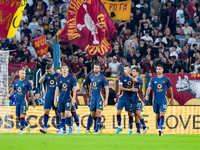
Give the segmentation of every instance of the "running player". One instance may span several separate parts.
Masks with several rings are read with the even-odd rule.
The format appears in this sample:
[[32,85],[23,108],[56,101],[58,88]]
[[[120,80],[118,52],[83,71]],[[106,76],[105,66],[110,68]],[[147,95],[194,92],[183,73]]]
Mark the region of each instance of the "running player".
[[[132,99],[131,101],[132,92],[137,92],[138,90],[139,89],[132,88],[133,83],[129,77],[125,74],[119,77],[119,88],[120,92],[121,92],[118,100],[117,109],[117,118],[118,128],[115,134],[120,134],[118,133],[122,131],[121,122],[121,113],[123,108],[125,107],[125,109],[128,113],[129,119],[129,134],[132,134],[133,119],[132,112]],[[129,65],[125,65],[124,68],[124,72],[130,73],[131,71],[131,69]]]
[[[69,70],[68,66],[67,65],[63,65],[62,68],[62,74],[57,80],[56,85],[56,89],[55,93],[54,102],[55,107],[59,106],[59,110],[61,114],[61,119],[63,132],[62,135],[63,135],[67,134],[66,127],[66,123],[69,127],[69,131],[68,134],[72,134],[73,133],[71,116],[71,110],[72,104],[74,107],[76,100],[76,95],[77,87],[76,85],[77,81],[76,77],[72,74],[68,72]],[[57,101],[57,97],[59,94],[60,92],[59,101],[58,103]],[[71,97],[71,90],[73,93],[73,97]],[[66,116],[66,120],[65,118]]]
[[170,92],[171,99],[169,102],[170,105],[173,105],[174,99],[173,94],[172,85],[168,77],[164,76],[163,73],[163,66],[159,64],[156,68],[157,76],[153,77],[150,82],[147,89],[146,94],[146,95],[145,99],[148,100],[151,89],[153,90],[153,107],[154,111],[156,114],[157,120],[157,124],[159,127],[158,133],[159,135],[160,136],[164,134],[163,130],[164,120],[164,116],[167,110],[167,95],[166,97],[167,92],[167,88],[169,88],[169,92]]
[[140,134],[140,123],[141,123],[143,127],[143,131],[142,134],[145,134],[148,128],[146,127],[144,119],[141,113],[143,110],[144,104],[143,102],[145,101],[144,96],[142,92],[143,83],[142,78],[139,77],[140,69],[138,67],[134,67],[133,69],[132,67],[132,77],[128,72],[124,73],[127,74],[127,75],[133,82],[134,89],[135,88],[139,90],[136,92],[132,92],[132,102],[133,112],[135,115],[135,120],[137,131],[135,134]]
[[46,69],[46,73],[40,78],[39,82],[40,84],[44,82],[45,82],[46,88],[46,92],[44,106],[44,123],[43,128],[39,129],[41,133],[47,134],[47,125],[49,117],[49,114],[52,107],[54,111],[55,110],[57,129],[56,128],[56,133],[59,133],[60,126],[59,119],[59,114],[56,107],[54,105],[54,98],[56,86],[55,84],[57,79],[60,75],[59,73],[55,73],[54,70],[53,65],[51,64],[47,64]]
[[[89,77],[89,79],[91,83],[91,95],[90,110],[91,114],[88,119],[88,120],[87,129],[89,128],[88,127],[91,127],[92,123],[92,118],[95,118],[96,116],[96,125],[94,134],[99,134],[102,132],[99,129],[101,125],[101,112],[103,109],[103,101],[104,99],[101,93],[101,91],[103,87],[105,88],[106,96],[104,103],[104,106],[107,106],[108,101],[108,97],[109,93],[108,84],[106,78],[101,74],[100,73],[101,68],[100,67],[100,63],[95,62],[93,70],[94,70],[94,74],[91,74]],[[87,131],[86,129],[86,134],[88,131],[88,129]]]
[[28,97],[27,92],[28,94],[28,90],[30,94],[32,99],[32,104],[35,109],[36,106],[33,93],[31,84],[30,83],[26,78],[25,80],[26,74],[25,70],[21,69],[20,71],[19,69],[19,79],[15,80],[13,88],[10,93],[7,97],[8,100],[12,94],[16,91],[16,117],[19,121],[20,119],[20,131],[16,134],[21,134],[25,133],[23,132],[24,124],[27,128],[27,134],[30,133],[30,127],[31,125],[26,122],[25,119],[26,112],[28,109],[28,102],[29,104],[27,97]]

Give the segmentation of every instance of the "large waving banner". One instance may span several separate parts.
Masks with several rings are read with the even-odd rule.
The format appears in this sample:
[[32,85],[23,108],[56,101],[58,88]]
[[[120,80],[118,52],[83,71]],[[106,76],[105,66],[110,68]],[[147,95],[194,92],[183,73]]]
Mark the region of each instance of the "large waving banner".
[[101,2],[100,0],[71,0],[69,6],[67,23],[66,23],[65,27],[59,35],[59,39],[61,39],[60,44],[62,44],[70,42],[75,45],[79,46],[79,48],[85,51],[91,56],[103,56],[111,52],[111,36],[116,32],[115,27],[104,6]]
[[0,34],[0,38],[7,38],[14,37],[20,23],[22,15],[23,15],[23,11],[26,5],[27,1],[27,0],[4,0],[0,1],[0,27],[1,31]]
[[119,20],[128,21],[130,20],[131,6],[131,0],[120,2],[113,2],[105,0],[101,0],[105,7],[110,17],[114,20]]
[[[200,74],[163,74],[169,78],[172,84],[173,91],[174,93],[175,105],[200,105]],[[152,78],[154,76],[156,76],[156,74],[152,74]],[[169,91],[167,95],[170,99]]]
[[43,35],[39,37],[34,39],[31,41],[33,46],[34,46],[36,52],[39,57],[44,55],[48,52],[48,48],[45,35]]

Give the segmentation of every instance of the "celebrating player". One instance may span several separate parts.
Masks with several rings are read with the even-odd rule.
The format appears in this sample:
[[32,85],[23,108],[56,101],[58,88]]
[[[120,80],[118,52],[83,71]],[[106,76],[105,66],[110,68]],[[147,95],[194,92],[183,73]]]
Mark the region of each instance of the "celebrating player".
[[163,130],[164,120],[164,116],[167,110],[167,97],[166,95],[167,91],[167,87],[169,88],[169,92],[170,92],[171,99],[169,103],[172,105],[173,105],[174,99],[173,94],[172,85],[168,77],[164,76],[163,73],[163,66],[159,64],[156,69],[157,75],[157,76],[152,78],[149,84],[146,92],[146,96],[145,99],[148,100],[151,89],[153,90],[153,107],[154,111],[156,114],[157,120],[157,124],[159,127],[158,133],[159,135],[160,136],[164,134]]
[[[99,134],[102,132],[99,129],[101,125],[101,112],[103,109],[103,99],[104,99],[101,93],[101,91],[103,87],[105,88],[106,96],[104,103],[104,106],[107,106],[108,101],[108,97],[109,93],[108,84],[106,78],[101,74],[100,73],[101,67],[100,69],[100,64],[96,62],[95,64],[94,62],[94,69],[93,67],[94,73],[95,74],[91,74],[89,78],[89,79],[91,83],[91,97],[90,108],[91,116],[89,116],[88,121],[87,128],[92,126],[92,118],[95,118],[96,116],[96,126],[94,134]],[[86,134],[88,131],[88,130],[87,131],[86,129]]]
[[28,103],[29,103],[27,98],[28,96],[27,94],[29,90],[32,100],[32,104],[35,109],[36,104],[35,103],[34,97],[31,84],[30,83],[26,78],[25,80],[26,74],[25,70],[21,69],[19,72],[19,79],[15,80],[13,88],[10,93],[7,97],[9,99],[12,94],[16,91],[16,117],[19,121],[20,119],[20,131],[16,134],[21,134],[25,133],[23,132],[24,124],[27,128],[27,133],[30,133],[30,124],[28,124],[25,120],[26,111],[28,110]]
[[56,133],[59,133],[60,126],[59,119],[59,114],[56,107],[54,105],[54,98],[56,86],[55,84],[57,79],[60,75],[59,73],[55,73],[54,70],[53,65],[51,64],[47,64],[46,69],[46,73],[40,78],[39,82],[40,84],[44,82],[45,82],[47,92],[46,90],[46,92],[44,106],[44,123],[43,128],[39,129],[41,133],[47,134],[47,125],[49,117],[49,114],[52,107],[54,111],[55,110],[57,129],[56,128]]
[[[126,75],[128,74],[123,74],[125,75],[120,76],[119,81],[119,88],[120,92],[121,92],[118,100],[117,109],[117,116],[118,128],[115,134],[120,134],[118,133],[122,131],[121,122],[121,113],[123,108],[125,107],[125,109],[128,113],[129,119],[129,134],[132,134],[133,119],[132,112],[132,99],[131,101],[132,92],[137,92],[138,90],[139,89],[132,88],[133,83],[131,79]],[[125,65],[124,68],[124,72],[130,73],[131,69],[129,65]]]
[[[77,88],[76,83],[77,85],[77,80],[75,76],[67,71],[69,71],[69,69],[67,65],[63,65],[62,68],[62,74],[57,80],[56,84],[56,88],[54,102],[56,108],[58,103],[60,114],[61,112],[61,118],[63,133],[60,134],[64,135],[67,134],[66,127],[66,123],[69,127],[69,131],[68,134],[72,134],[73,133],[71,116],[71,109],[72,105],[75,106],[76,98],[76,94]],[[57,97],[59,94],[60,92],[59,100],[57,103]],[[73,97],[71,97],[71,91],[73,91]],[[66,120],[65,118],[66,115]]]
[[143,83],[142,78],[139,77],[140,69],[138,67],[134,67],[132,70],[132,76],[127,72],[125,73],[133,82],[134,89],[135,88],[139,90],[136,92],[132,92],[132,106],[133,112],[135,115],[135,120],[137,131],[135,134],[140,134],[140,122],[143,126],[143,130],[142,134],[145,134],[148,128],[146,127],[144,119],[141,113],[141,111],[143,111],[144,104],[143,101],[145,100],[144,97],[143,93],[142,92]]

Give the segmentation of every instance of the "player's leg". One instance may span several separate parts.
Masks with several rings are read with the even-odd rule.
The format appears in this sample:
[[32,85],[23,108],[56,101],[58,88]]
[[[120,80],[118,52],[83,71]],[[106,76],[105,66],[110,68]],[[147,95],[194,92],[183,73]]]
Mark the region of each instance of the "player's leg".
[[160,120],[159,107],[158,103],[153,103],[153,108],[154,112],[156,115],[156,123],[159,128]]
[[142,134],[145,134],[148,128],[147,128],[143,117],[141,113],[143,110],[143,102],[137,102],[136,114],[140,120],[140,124],[141,123],[143,127],[143,131]]
[[93,132],[90,131],[90,127],[91,127],[93,122],[93,118],[97,117],[96,116],[96,103],[95,105],[96,101],[93,99],[91,99],[90,104],[90,113],[88,117],[87,123],[87,127],[85,132],[90,134]]
[[133,118],[132,111],[130,111],[128,112],[129,120],[129,134],[132,134],[133,120]]
[[58,134],[60,130],[60,118],[58,108],[54,108],[55,112],[56,120],[56,134]]
[[77,126],[77,134],[80,134],[80,127],[79,118],[76,112],[76,110],[72,110],[74,111],[71,111],[71,113]]
[[66,102],[60,102],[59,100],[58,104],[58,108],[60,112],[61,120],[62,132],[59,133],[62,135],[63,135],[67,134],[66,129],[66,125],[65,112],[65,108]]
[[[16,119],[20,122],[20,126],[21,126],[20,115],[20,104],[16,104],[16,111],[15,109],[16,113],[15,111],[16,115]],[[23,131],[20,130],[17,134],[23,134]]]
[[167,102],[165,103],[159,104],[159,111],[160,117],[159,128],[158,132],[159,136],[162,136],[164,134],[163,129],[164,121],[165,121],[164,117],[167,110]]
[[[25,117],[27,108],[26,103],[27,102],[23,102],[19,105],[18,106],[20,109],[20,132],[19,130],[18,134],[23,134],[23,130],[25,125]],[[19,115],[18,113],[17,115]]]
[[101,133],[103,128],[102,127],[100,131],[101,123],[101,112],[103,109],[103,99],[100,98],[96,100],[96,109],[97,107],[96,112],[96,126],[94,134],[100,134]]
[[44,109],[44,116],[43,121],[44,125],[43,123],[43,128],[39,129],[41,133],[42,133],[46,134],[47,132],[47,125],[49,117],[50,109]]
[[68,134],[72,134],[73,132],[72,122],[71,113],[72,103],[71,105],[71,100],[68,100],[65,106],[65,113],[66,119],[66,123],[69,127],[69,131]]
[[120,134],[118,133],[122,131],[121,122],[121,113],[124,106],[125,106],[124,102],[125,101],[119,98],[119,100],[117,106],[117,118],[118,128],[115,134]]
[[140,134],[140,121],[139,117],[135,114],[135,121],[136,129],[137,129],[136,133],[133,134]]

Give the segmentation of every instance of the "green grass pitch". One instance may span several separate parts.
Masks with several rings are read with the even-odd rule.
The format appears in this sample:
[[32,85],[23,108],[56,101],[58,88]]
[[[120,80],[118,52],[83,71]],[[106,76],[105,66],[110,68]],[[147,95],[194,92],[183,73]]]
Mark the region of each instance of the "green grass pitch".
[[118,135],[112,134],[88,135],[88,134],[75,135],[77,134],[70,135],[66,135],[44,134],[28,134],[30,135],[25,134],[21,135],[11,134],[0,134],[0,149],[3,150],[40,150],[60,149],[65,150],[63,149],[70,150],[127,150],[144,150],[142,149],[149,150],[189,150],[200,150],[200,135],[171,135],[167,134],[163,136],[159,137],[158,135],[154,134],[137,135],[121,134]]

